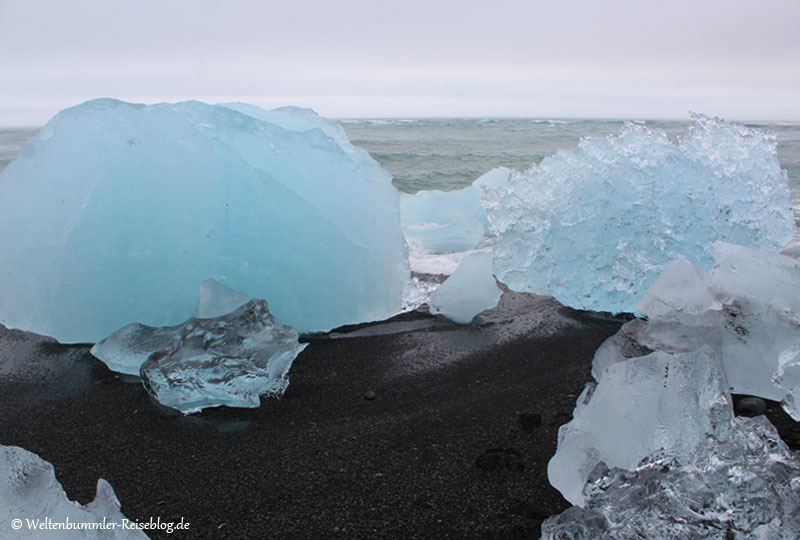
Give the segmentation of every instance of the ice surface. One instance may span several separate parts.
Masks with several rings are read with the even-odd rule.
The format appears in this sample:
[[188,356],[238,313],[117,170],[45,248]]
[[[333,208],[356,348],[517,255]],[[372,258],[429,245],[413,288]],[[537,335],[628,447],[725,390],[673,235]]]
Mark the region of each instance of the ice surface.
[[664,132],[636,124],[627,124],[616,137],[584,139],[574,151],[556,153],[524,173],[513,173],[507,187],[487,191],[484,201],[488,216],[498,236],[493,267],[498,279],[513,290],[549,294],[571,307],[617,312],[634,311],[636,303],[669,262],[679,255],[706,269],[713,263],[712,242],[719,240],[777,251],[793,238],[794,225],[786,174],[779,165],[774,134],[699,116],[678,142],[671,142]]
[[[148,538],[141,530],[126,528],[83,530],[53,530],[29,527],[29,520],[43,524],[48,520],[53,524],[68,523],[73,526],[85,523],[120,523],[125,517],[120,510],[120,504],[110,484],[102,478],[98,480],[95,500],[84,506],[69,500],[61,485],[56,479],[53,466],[35,454],[21,448],[12,446],[0,446],[0,536],[5,539],[21,539],[32,540],[62,538],[81,540],[138,540]],[[13,520],[22,520],[22,526],[19,530],[12,527]]]
[[125,374],[139,376],[142,364],[155,352],[173,347],[176,343],[181,326],[155,327],[138,323],[131,323],[113,333],[93,346],[90,353],[103,362],[113,371]]
[[192,318],[175,330],[173,343],[167,348],[154,352],[141,366],[140,374],[146,389],[163,405],[177,409],[186,414],[197,412],[204,408],[221,406],[240,407],[259,407],[261,395],[281,397],[289,383],[288,373],[294,359],[308,345],[298,343],[298,335],[294,329],[278,322],[268,309],[267,301],[252,300],[233,312],[221,317],[206,319]]
[[244,304],[251,300],[249,296],[241,292],[221,284],[215,280],[209,279],[202,283],[200,290],[199,298],[191,317],[204,318],[211,318],[225,315],[237,309]]
[[484,186],[496,189],[506,184],[511,170],[500,167],[490,171],[474,181],[469,187],[458,190],[445,192],[435,190],[421,191],[415,194],[401,194],[400,198],[401,220],[404,233],[411,247],[418,246],[426,252],[438,254],[462,252],[476,248],[490,232],[490,225],[481,202],[482,190]]
[[572,504],[582,506],[584,502],[583,488],[592,471],[601,461],[608,466],[631,470],[643,459],[658,452],[685,462],[700,442],[710,433],[723,439],[729,429],[733,413],[726,380],[717,357],[710,348],[705,347],[696,352],[671,354],[659,351],[608,366],[599,382],[588,384],[573,411],[573,420],[560,428],[557,451],[548,466],[549,481]]
[[276,317],[302,331],[326,330],[344,324],[385,318],[399,311],[408,274],[407,254],[399,217],[398,196],[389,176],[364,150],[351,146],[338,125],[296,107],[269,111],[242,104],[217,106],[194,102],[145,106],[102,98],[58,113],[0,175],[0,323],[53,336],[63,342],[96,341],[134,320],[152,326],[176,325],[191,315],[198,285],[210,278],[256,298],[267,298]]
[[651,540],[693,540],[701,538],[713,540],[749,539],[796,540],[800,531],[800,459],[783,444],[775,429],[764,416],[752,418],[735,418],[729,438],[723,440],[713,437],[701,440],[689,460],[683,461],[657,453],[651,455],[632,471],[598,466],[586,488],[586,508],[573,507],[561,514],[547,519],[542,525],[542,540],[625,540],[636,538]]
[[798,371],[798,352],[800,348],[800,263],[793,259],[776,253],[719,242],[715,246],[717,264],[707,272],[693,266],[685,258],[679,258],[668,266],[638,304],[638,308],[649,316],[649,321],[631,321],[599,349],[594,359],[593,374],[598,380],[609,364],[640,355],[636,351],[653,349],[669,352],[689,352],[704,346],[711,346],[720,357],[729,383],[733,392],[758,396],[777,401],[788,399],[783,406],[798,420],[800,416],[792,402],[800,390],[800,375]]
[[478,313],[496,306],[502,294],[492,274],[492,255],[490,251],[482,251],[473,253],[464,258],[451,276],[438,288],[430,296],[429,304],[431,312],[443,315],[452,321],[464,324],[469,323]]

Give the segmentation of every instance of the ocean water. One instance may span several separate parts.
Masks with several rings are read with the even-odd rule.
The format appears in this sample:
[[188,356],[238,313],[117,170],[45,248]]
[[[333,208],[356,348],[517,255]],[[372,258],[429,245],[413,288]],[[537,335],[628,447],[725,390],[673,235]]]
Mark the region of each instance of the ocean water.
[[[603,136],[617,132],[625,123],[619,120],[490,119],[346,119],[341,121],[348,136],[355,145],[363,147],[380,163],[392,173],[397,189],[410,193],[428,189],[451,190],[466,186],[479,176],[497,166],[524,169],[559,150],[568,150],[576,147],[581,138]],[[800,122],[778,122],[774,123],[746,123],[750,126],[773,131],[777,136],[779,161],[788,174],[796,218],[800,219]],[[38,132],[39,128],[0,128],[0,171],[13,159],[24,143]],[[687,121],[643,121],[647,126],[663,130],[672,137],[677,137],[691,123]]]

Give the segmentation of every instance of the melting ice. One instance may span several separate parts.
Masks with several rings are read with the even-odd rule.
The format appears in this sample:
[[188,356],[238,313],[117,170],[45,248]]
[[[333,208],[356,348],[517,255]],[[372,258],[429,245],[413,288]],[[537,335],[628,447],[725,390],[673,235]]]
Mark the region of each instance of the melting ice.
[[398,196],[389,174],[363,150],[350,145],[340,126],[303,109],[287,108],[268,111],[244,104],[217,106],[194,102],[145,106],[101,98],[60,112],[21,151],[19,157],[0,173],[0,323],[56,337],[63,342],[96,341],[134,320],[153,326],[175,325],[190,315],[198,286],[210,277],[256,298],[267,298],[278,319],[302,331],[326,330],[344,324],[385,318],[399,312],[408,275],[407,253],[399,219]]
[[488,191],[484,198],[487,214],[498,236],[494,264],[495,275],[513,290],[547,294],[572,307],[615,312],[635,311],[635,304],[671,260],[682,254],[693,263],[708,269],[713,260],[712,243],[717,240],[778,251],[791,240],[794,226],[786,175],[778,163],[775,135],[699,115],[683,137],[672,143],[664,132],[630,123],[615,137],[584,139],[575,151],[560,151],[524,173],[513,174],[508,186]]

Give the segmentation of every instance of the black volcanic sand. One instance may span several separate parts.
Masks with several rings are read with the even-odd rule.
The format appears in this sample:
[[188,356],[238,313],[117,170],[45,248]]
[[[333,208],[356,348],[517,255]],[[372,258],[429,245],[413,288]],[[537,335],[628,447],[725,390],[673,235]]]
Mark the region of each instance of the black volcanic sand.
[[[0,444],[20,446],[51,462],[69,497],[84,504],[93,499],[98,477],[110,481],[128,519],[190,522],[189,532],[149,533],[152,538],[433,538],[538,538],[541,520],[569,506],[547,480],[546,464],[555,451],[558,427],[570,419],[577,395],[589,379],[594,350],[623,323],[624,319],[568,309],[545,297],[505,293],[499,307],[483,314],[471,325],[456,325],[422,312],[406,314],[384,322],[345,328],[313,339],[291,368],[291,382],[283,400],[265,399],[260,409],[214,409],[186,418],[153,403],[140,384],[125,382],[89,354],[89,345],[65,346],[32,334],[0,328]],[[768,403],[768,414],[794,449],[800,444],[800,429],[773,403]]]

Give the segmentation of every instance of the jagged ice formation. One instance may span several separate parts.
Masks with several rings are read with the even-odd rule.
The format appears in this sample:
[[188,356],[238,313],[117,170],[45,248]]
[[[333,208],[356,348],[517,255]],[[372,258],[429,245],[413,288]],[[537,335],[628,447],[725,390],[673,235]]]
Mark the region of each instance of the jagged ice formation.
[[693,124],[677,142],[670,141],[664,132],[629,123],[615,137],[583,139],[575,151],[560,151],[523,173],[513,173],[508,186],[486,191],[483,202],[498,239],[495,249],[494,271],[499,279],[513,290],[551,295],[571,307],[614,312],[629,312],[670,261],[682,254],[693,263],[708,269],[713,260],[712,243],[717,240],[778,251],[792,239],[794,225],[786,174],[779,165],[774,134],[697,115]]

